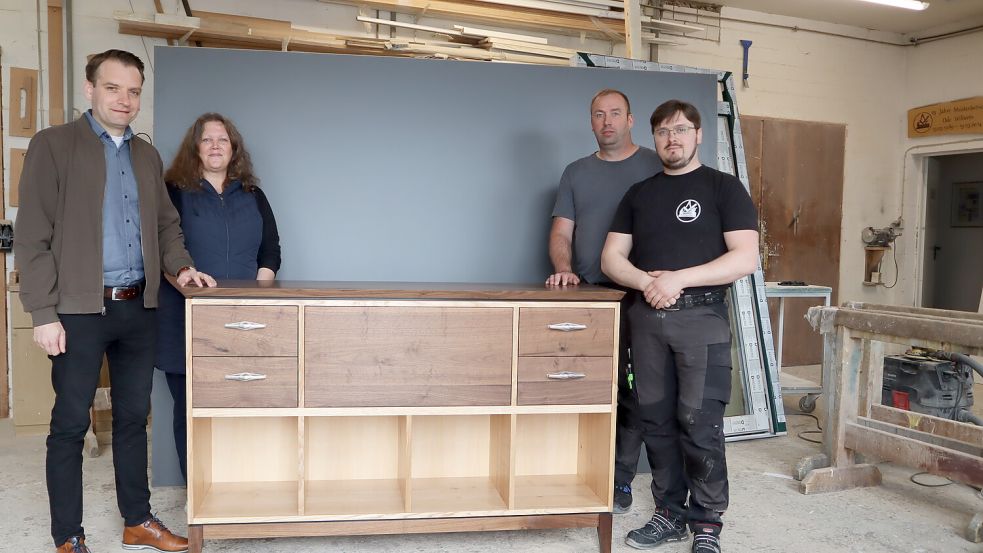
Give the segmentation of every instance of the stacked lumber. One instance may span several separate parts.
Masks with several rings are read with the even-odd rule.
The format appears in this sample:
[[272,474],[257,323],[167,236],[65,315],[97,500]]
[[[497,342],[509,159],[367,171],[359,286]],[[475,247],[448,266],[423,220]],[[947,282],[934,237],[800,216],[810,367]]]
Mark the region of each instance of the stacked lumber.
[[[426,15],[430,17],[477,22],[499,26],[525,28],[565,34],[586,34],[624,40],[626,12],[624,0],[319,0],[323,2],[354,5],[418,16]],[[681,35],[688,33],[705,31],[704,27],[642,15],[638,17],[644,30],[650,34],[665,32]]]
[[482,36],[468,35],[456,29],[444,29],[406,24],[401,25],[462,40],[460,42],[406,38],[379,38],[369,35],[362,36],[342,34],[310,28],[300,28],[287,21],[256,18],[218,13],[196,11],[196,17],[162,14],[135,14],[117,11],[114,15],[120,33],[176,40],[181,44],[194,41],[208,47],[401,56],[559,65],[569,65],[568,57],[542,56],[512,49],[494,49],[480,44]]

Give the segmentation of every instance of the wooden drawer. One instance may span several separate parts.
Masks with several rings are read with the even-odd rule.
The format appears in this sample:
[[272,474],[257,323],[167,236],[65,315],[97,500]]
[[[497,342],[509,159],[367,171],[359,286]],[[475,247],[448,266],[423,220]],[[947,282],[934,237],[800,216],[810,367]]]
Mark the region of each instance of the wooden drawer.
[[192,307],[192,356],[296,356],[298,335],[298,306],[251,306],[206,305]]
[[518,361],[518,380],[517,405],[563,405],[586,404],[612,404],[613,357],[520,357]]
[[308,307],[305,311],[305,403],[307,407],[507,405],[511,403],[512,308],[369,307]]
[[614,333],[614,310],[594,308],[521,308],[519,319],[519,337],[518,352],[520,356],[609,356],[613,355]]
[[[192,407],[212,408],[225,407],[298,407],[298,370],[296,358],[278,357],[197,357],[193,359]],[[252,378],[247,375],[264,376],[265,378]]]

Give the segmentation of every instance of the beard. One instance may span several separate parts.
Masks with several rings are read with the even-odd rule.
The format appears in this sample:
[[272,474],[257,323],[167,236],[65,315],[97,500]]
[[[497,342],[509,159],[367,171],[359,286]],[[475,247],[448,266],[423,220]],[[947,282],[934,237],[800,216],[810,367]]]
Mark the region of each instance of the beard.
[[660,152],[660,158],[665,169],[672,169],[672,170],[684,168],[693,160],[697,153],[697,148],[694,148],[690,155],[686,157],[680,155],[678,159],[674,160],[668,157],[670,154],[662,155]]

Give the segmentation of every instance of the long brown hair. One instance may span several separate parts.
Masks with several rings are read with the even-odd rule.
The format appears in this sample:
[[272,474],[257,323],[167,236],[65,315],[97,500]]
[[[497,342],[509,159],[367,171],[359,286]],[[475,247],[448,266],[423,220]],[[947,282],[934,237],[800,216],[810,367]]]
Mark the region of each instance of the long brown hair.
[[254,187],[258,186],[259,180],[254,173],[250,157],[240,133],[231,120],[220,114],[211,112],[200,115],[187,131],[170,166],[164,176],[166,182],[181,190],[201,190],[202,163],[197,149],[207,122],[217,122],[223,125],[230,139],[232,150],[232,155],[227,172],[227,182],[238,179],[242,184],[245,191],[251,192]]

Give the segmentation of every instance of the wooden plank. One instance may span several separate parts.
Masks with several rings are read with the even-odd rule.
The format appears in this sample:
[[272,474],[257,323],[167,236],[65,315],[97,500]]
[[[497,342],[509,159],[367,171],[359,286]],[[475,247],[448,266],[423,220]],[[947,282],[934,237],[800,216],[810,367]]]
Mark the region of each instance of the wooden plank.
[[911,438],[867,427],[854,422],[848,422],[846,426],[845,439],[845,446],[852,450],[875,456],[880,459],[895,462],[904,466],[922,470],[974,486],[983,486],[983,458],[940,446],[927,443]]
[[642,17],[642,25],[650,26],[672,31],[685,33],[694,32],[702,32],[706,30],[704,27],[649,17]]
[[562,302],[577,301],[618,301],[625,295],[622,291],[593,285],[584,285],[548,288],[541,285],[494,283],[365,282],[332,282],[279,280],[273,281],[239,280],[219,280],[217,287],[202,288],[188,287],[178,289],[185,297],[246,298],[378,298],[418,300],[424,299],[499,300],[553,300]]
[[420,15],[424,13],[433,17],[442,17],[464,21],[498,24],[510,27],[528,28],[541,31],[545,28],[570,32],[586,32],[592,35],[623,32],[623,25],[619,22],[592,21],[589,16],[528,8],[496,6],[472,0],[320,0],[331,2],[365,6],[377,9]]
[[836,467],[846,467],[854,464],[854,456],[852,451],[844,446],[846,424],[855,421],[858,415],[860,390],[867,383],[859,381],[860,367],[862,360],[861,341],[853,336],[849,328],[837,327],[832,350],[834,354],[830,362],[830,386],[826,399],[828,412],[827,417],[827,425],[823,435],[824,447],[832,465]]
[[626,57],[633,59],[643,59],[647,60],[649,56],[647,52],[643,52],[643,47],[641,21],[642,18],[640,0],[625,0],[624,20],[626,49]]
[[850,329],[882,335],[940,342],[975,348],[983,348],[983,334],[978,325],[954,320],[925,319],[916,315],[908,316],[840,308],[835,310],[833,323]]
[[459,31],[465,36],[496,38],[545,45],[549,44],[546,38],[504,32],[468,26],[454,25],[454,28]]
[[506,41],[499,39],[489,39],[482,42],[482,46],[499,50],[514,51],[566,60],[567,60],[577,52],[570,50],[564,52],[559,49],[547,49],[534,45],[523,44],[513,41]]
[[200,526],[205,538],[212,539],[267,538],[306,536],[341,536],[431,533],[474,531],[495,531],[529,529],[549,529],[597,527],[600,513],[585,514],[571,514],[479,517],[469,518],[409,519],[363,521],[311,522],[237,524],[220,524]]
[[[955,319],[961,322],[978,322],[983,323],[983,313],[974,313],[962,311],[920,307],[880,304],[865,302],[852,301],[844,303],[843,307],[851,309],[884,312],[894,312],[892,313],[926,316],[934,318]],[[983,296],[981,296],[981,305],[983,305]]]
[[362,22],[388,26],[398,28],[402,28],[452,36],[462,36],[463,32],[453,29],[449,29],[401,22],[362,16],[357,16],[356,20]]
[[951,420],[913,412],[882,405],[871,405],[871,418],[876,420],[917,430],[971,444],[983,444],[983,428],[969,423],[961,423]]
[[895,435],[914,439],[929,444],[943,447],[978,457],[983,458],[983,441],[973,444],[934,434],[866,417],[858,417],[857,421],[858,425]]
[[10,123],[8,129],[9,135],[30,138],[37,132],[37,119],[38,71],[33,69],[10,67],[9,102]]
[[48,83],[49,108],[48,125],[59,125],[65,122],[64,60],[64,40],[62,0],[48,0],[47,4],[48,46]]
[[[10,175],[9,204],[13,207],[19,206],[19,192],[20,188],[19,184],[27,153],[27,149],[10,148]],[[3,211],[0,211],[1,216]]]
[[[165,14],[162,6],[161,0],[154,0],[155,10],[156,14]],[[167,42],[169,46],[174,46],[177,42],[173,39],[168,38]]]
[[880,486],[882,479],[881,474],[876,466],[867,464],[847,466],[819,468],[808,473],[801,481],[799,487],[800,493],[808,495],[841,491],[862,487]]
[[566,3],[553,2],[548,0],[480,0],[485,3],[498,4],[520,8],[528,8],[551,12],[557,12],[581,15],[591,17],[615,19],[622,19],[625,17],[623,12],[618,12],[601,7],[580,6]]

